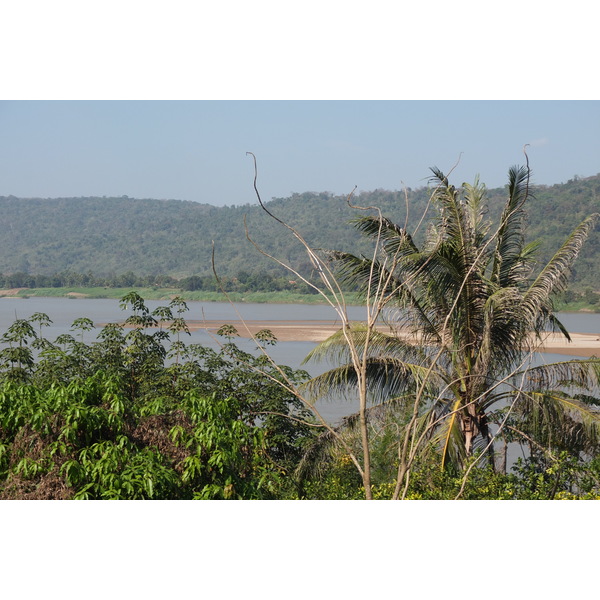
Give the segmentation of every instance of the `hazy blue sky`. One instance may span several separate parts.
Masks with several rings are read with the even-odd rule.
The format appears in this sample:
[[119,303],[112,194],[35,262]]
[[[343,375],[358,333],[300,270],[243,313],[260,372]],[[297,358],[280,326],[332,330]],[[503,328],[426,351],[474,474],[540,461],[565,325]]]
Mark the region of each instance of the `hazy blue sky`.
[[190,200],[218,205],[255,202],[252,186],[253,166],[245,151],[254,151],[259,163],[259,187],[264,199],[308,191],[347,193],[356,185],[359,190],[396,189],[426,185],[430,165],[448,171],[463,153],[452,178],[456,184],[472,180],[478,173],[489,188],[504,185],[509,166],[524,163],[523,144],[531,144],[528,151],[535,183],[552,184],[566,181],[575,175],[588,176],[600,172],[600,101],[4,101],[0,103],[0,194],[21,197],[120,196]]

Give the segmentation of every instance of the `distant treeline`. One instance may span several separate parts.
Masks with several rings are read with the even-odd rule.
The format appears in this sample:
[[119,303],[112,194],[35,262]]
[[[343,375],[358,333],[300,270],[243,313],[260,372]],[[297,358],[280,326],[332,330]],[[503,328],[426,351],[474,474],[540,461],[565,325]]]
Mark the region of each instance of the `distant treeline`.
[[180,287],[180,282],[167,275],[147,275],[141,276],[130,272],[118,275],[106,276],[99,276],[92,273],[78,273],[67,271],[60,272],[49,275],[41,274],[31,274],[20,271],[13,273],[0,275],[0,285],[2,289],[25,288],[53,288],[76,287],[108,287],[112,288],[133,287]]
[[287,277],[275,277],[268,273],[249,273],[242,270],[232,277],[223,276],[218,283],[214,276],[192,276],[180,279],[176,279],[168,275],[149,275],[139,276],[132,272],[109,276],[98,276],[91,273],[78,273],[67,271],[49,275],[36,275],[19,272],[8,274],[0,274],[0,289],[30,288],[172,288],[184,291],[221,291],[221,286],[228,292],[261,292],[292,291],[310,294],[317,292],[301,280],[294,280]]
[[[261,292],[294,291],[299,293],[316,294],[316,290],[305,283],[301,280],[295,280],[288,277],[275,277],[268,273],[249,273],[245,271],[241,271],[234,277],[226,277],[220,278],[220,282],[225,291],[230,292]],[[205,276],[193,276],[183,279],[178,282],[179,287],[184,291],[217,291],[221,289],[215,277]]]

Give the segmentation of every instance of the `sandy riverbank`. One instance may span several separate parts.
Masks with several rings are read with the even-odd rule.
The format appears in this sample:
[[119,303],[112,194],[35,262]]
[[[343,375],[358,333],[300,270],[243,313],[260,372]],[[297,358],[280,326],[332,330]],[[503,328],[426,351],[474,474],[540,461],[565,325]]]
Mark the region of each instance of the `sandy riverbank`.
[[216,333],[219,328],[226,324],[234,326],[241,337],[248,338],[260,331],[266,329],[270,330],[279,341],[302,341],[319,342],[324,340],[340,329],[341,325],[333,321],[259,321],[251,320],[243,322],[238,320],[218,321],[205,320],[207,321],[187,321],[188,327],[192,330],[205,329],[212,333]]
[[[241,337],[248,338],[263,329],[269,329],[279,341],[300,341],[321,342],[340,329],[340,322],[328,321],[249,321],[243,323],[239,321],[208,321],[188,321],[189,330],[205,329],[213,333],[226,323],[235,327]],[[554,334],[549,334],[539,351],[545,352],[585,357],[594,356],[600,357],[600,336],[596,334],[571,333],[572,342],[568,342],[561,336]]]

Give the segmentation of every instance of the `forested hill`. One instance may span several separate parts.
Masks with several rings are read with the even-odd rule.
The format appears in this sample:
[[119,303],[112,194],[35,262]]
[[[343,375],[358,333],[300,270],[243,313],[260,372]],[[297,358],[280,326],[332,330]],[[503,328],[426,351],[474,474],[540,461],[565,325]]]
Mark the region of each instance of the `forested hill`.
[[[244,227],[245,217],[250,236],[268,252],[281,260],[289,261],[305,273],[310,271],[310,266],[301,248],[289,232],[256,205],[218,207],[186,201],[96,197],[92,198],[24,199],[0,196],[0,273],[51,274],[64,271],[110,275],[132,272],[139,275],[162,274],[178,278],[211,274],[211,250],[214,239],[217,270],[224,276],[234,276],[241,271],[283,274],[282,268],[261,255],[246,238]],[[529,219],[528,239],[541,241],[540,260],[549,259],[573,228],[586,216],[600,210],[600,174],[551,186],[537,186],[527,208]],[[360,251],[362,240],[348,221],[360,214],[347,206],[346,199],[326,193],[306,193],[267,202],[269,210],[298,229],[307,240],[316,247]],[[575,287],[590,286],[597,289],[600,278],[600,234],[598,230],[591,235],[577,264],[574,280]],[[376,190],[354,197],[354,203],[364,206],[379,206],[385,215],[403,225],[406,217],[406,199],[403,191]],[[408,191],[409,226],[416,224],[427,204],[429,194],[426,187]],[[501,188],[488,191],[490,217],[497,216],[507,192]]]

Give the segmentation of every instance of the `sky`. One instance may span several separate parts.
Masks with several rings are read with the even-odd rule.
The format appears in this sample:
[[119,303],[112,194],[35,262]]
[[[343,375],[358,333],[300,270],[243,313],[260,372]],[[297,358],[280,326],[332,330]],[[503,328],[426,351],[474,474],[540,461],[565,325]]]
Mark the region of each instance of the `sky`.
[[114,101],[64,100],[0,101],[0,195],[26,197],[128,196],[134,198],[179,199],[219,205],[237,205],[255,202],[252,159],[245,152],[254,152],[258,162],[258,186],[264,200],[308,191],[347,194],[356,186],[359,192],[380,188],[392,190],[425,186],[433,165],[449,173],[454,183],[472,182],[477,175],[490,188],[505,185],[509,166],[525,163],[523,148],[526,143],[534,183],[548,185],[565,182],[575,175],[583,177],[600,173],[600,101],[481,101],[276,100]]

